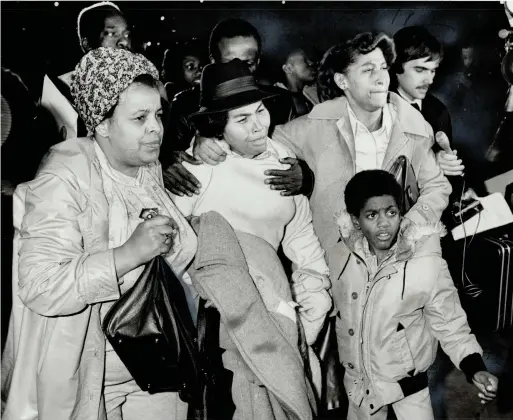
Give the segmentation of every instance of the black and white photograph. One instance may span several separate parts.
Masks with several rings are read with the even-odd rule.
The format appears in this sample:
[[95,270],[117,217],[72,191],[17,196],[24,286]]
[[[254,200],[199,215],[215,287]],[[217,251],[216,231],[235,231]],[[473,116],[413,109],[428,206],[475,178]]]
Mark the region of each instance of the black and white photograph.
[[513,420],[513,1],[69,1],[1,1],[1,37],[1,282],[1,398],[0,419],[16,420]]

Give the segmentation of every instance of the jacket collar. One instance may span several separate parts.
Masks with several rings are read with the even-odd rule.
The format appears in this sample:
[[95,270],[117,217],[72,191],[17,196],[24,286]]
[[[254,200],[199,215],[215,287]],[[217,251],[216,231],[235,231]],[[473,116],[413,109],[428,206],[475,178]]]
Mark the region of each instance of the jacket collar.
[[[441,222],[435,224],[420,226],[413,224],[404,231],[399,232],[395,249],[395,257],[394,261],[405,261],[417,257],[436,254],[441,255],[440,237],[446,233],[445,228]],[[349,214],[344,209],[336,218],[342,240],[350,252],[359,255],[357,248],[361,248],[364,238],[362,232],[354,228]]]
[[[406,101],[397,94],[393,92],[389,92],[388,103],[397,114],[396,122],[400,124],[402,131],[407,134],[411,134],[424,137],[428,137],[432,136],[428,125],[420,113],[416,110]],[[308,119],[327,120],[332,120],[337,121],[342,119],[348,122],[348,100],[343,96],[330,100],[326,101],[315,106],[308,115]]]

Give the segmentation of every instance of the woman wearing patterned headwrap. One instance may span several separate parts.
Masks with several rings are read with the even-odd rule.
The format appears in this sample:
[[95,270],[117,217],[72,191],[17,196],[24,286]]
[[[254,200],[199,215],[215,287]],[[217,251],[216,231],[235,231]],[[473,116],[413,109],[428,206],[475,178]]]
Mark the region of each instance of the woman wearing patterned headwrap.
[[[105,339],[100,326],[106,311],[119,296],[133,286],[147,261],[161,253],[180,279],[196,251],[196,236],[173,204],[164,188],[158,156],[162,137],[161,100],[157,87],[158,71],[144,56],[120,49],[98,48],[85,55],[76,68],[71,88],[77,110],[87,126],[89,137],[71,139],[52,147],[43,162],[35,179],[18,187],[14,196],[15,256],[13,263],[13,307],[8,338],[2,361],[2,405],[4,419],[76,420],[107,419],[185,419],[187,407],[175,393],[148,394],[140,389]],[[142,208],[157,208],[160,215],[143,222],[139,217]],[[190,307],[194,311],[193,295],[187,280],[183,281]]]

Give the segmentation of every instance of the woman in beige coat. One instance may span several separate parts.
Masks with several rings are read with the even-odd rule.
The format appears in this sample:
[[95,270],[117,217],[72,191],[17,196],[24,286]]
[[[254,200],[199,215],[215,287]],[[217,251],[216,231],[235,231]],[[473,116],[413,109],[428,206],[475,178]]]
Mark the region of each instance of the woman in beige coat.
[[[35,179],[18,187],[14,197],[15,255],[13,266],[13,307],[8,340],[2,362],[2,398],[3,418],[7,420],[34,419],[44,420],[139,419],[182,419],[186,417],[187,405],[174,393],[149,394],[139,388],[106,340],[101,328],[101,322],[110,305],[135,283],[145,263],[161,253],[180,279],[196,251],[196,236],[173,204],[164,188],[158,157],[162,138],[161,101],[157,85],[158,71],[145,57],[123,50],[100,48],[85,55],[76,68],[71,88],[76,106],[90,133],[90,137],[70,139],[53,147],[45,158]],[[143,208],[157,208],[160,215],[143,222],[139,217]],[[184,281],[186,293],[193,294]]]

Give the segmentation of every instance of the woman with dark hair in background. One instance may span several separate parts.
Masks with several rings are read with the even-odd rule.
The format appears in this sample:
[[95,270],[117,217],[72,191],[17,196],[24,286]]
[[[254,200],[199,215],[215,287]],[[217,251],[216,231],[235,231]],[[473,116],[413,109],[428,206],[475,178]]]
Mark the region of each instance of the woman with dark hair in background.
[[196,88],[199,89],[201,74],[203,67],[206,63],[206,56],[202,53],[198,42],[190,41],[179,47],[167,49],[164,54],[161,74],[167,94],[168,99],[172,101],[175,95],[183,91]]

